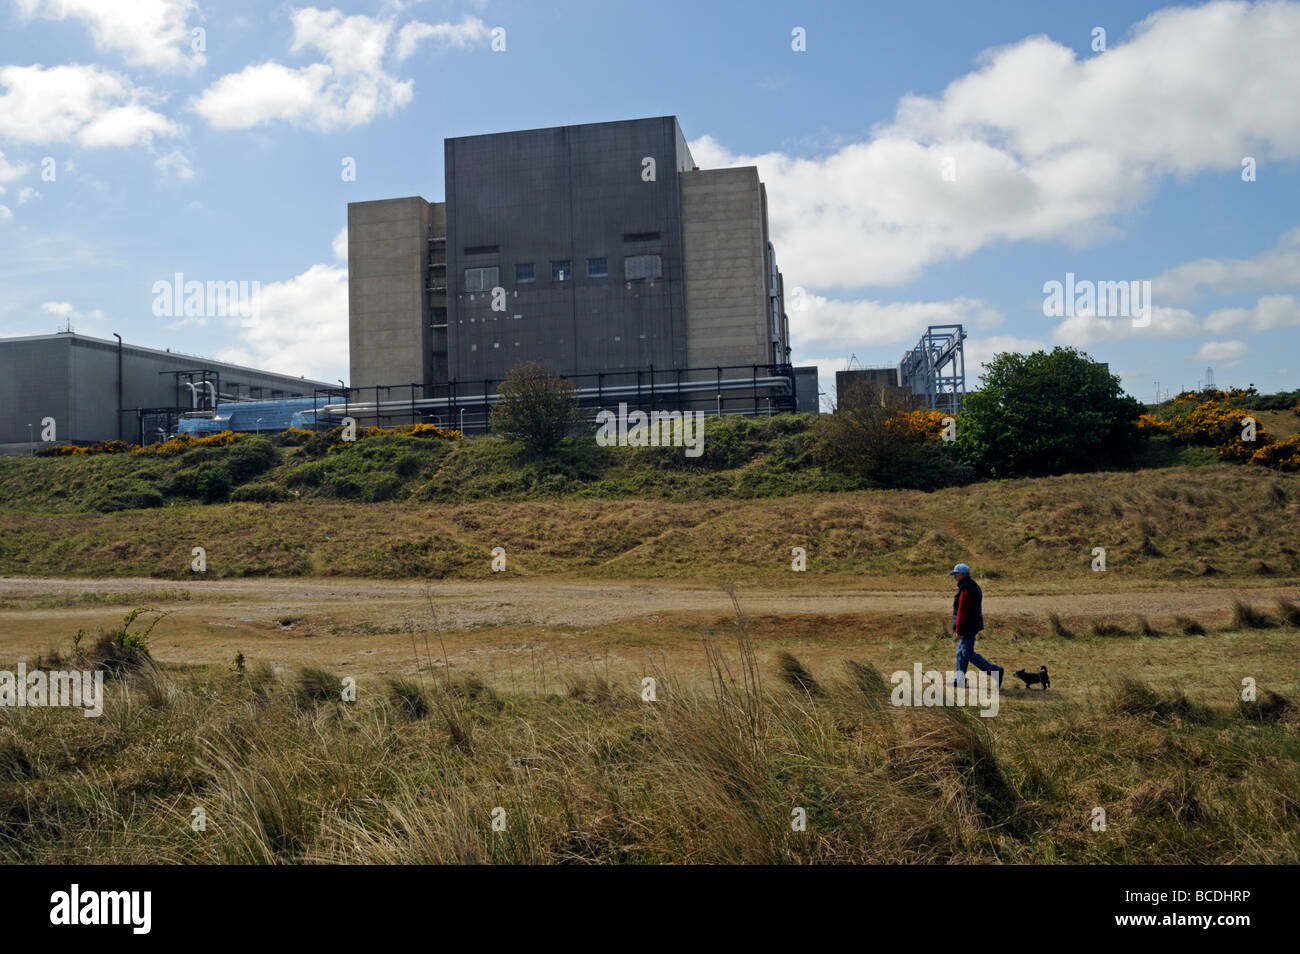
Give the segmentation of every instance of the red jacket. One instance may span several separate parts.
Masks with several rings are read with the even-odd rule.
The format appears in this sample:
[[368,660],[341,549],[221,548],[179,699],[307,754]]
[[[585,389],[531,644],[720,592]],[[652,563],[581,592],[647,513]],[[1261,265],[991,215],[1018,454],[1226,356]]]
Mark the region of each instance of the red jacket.
[[968,578],[961,583],[954,598],[954,632],[960,636],[975,635],[984,628],[982,613],[982,591],[974,581]]

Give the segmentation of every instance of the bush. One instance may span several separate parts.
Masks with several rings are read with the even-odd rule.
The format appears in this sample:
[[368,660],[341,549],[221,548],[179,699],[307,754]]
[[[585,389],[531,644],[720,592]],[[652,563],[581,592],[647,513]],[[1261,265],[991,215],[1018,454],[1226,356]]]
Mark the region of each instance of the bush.
[[294,427],[289,427],[273,436],[271,440],[277,447],[301,447],[314,436],[312,431]]
[[401,494],[403,487],[403,482],[397,475],[383,473],[371,475],[370,480],[363,485],[360,495],[365,502],[378,502],[393,499]]
[[866,399],[857,394],[841,396],[840,407],[832,414],[819,418],[812,426],[811,458],[830,470],[869,481],[879,486],[931,490],[966,482],[971,475],[968,467],[953,455],[953,448],[938,439],[943,414],[914,411],[905,400],[894,392],[886,391],[877,399]]
[[87,503],[88,508],[105,513],[119,512],[124,510],[145,509],[162,506],[165,498],[158,488],[136,479],[123,478],[107,482]]
[[1293,410],[1300,406],[1300,390],[1262,395],[1254,393],[1253,387],[1243,392],[1236,392],[1242,395],[1236,400],[1237,406],[1250,410],[1276,410],[1280,411]]
[[268,439],[261,437],[246,437],[233,446],[225,456],[223,462],[233,483],[238,484],[265,473],[278,463],[279,454],[276,448]]
[[1079,350],[1058,346],[1049,353],[1040,351],[1028,355],[1001,353],[985,366],[979,391],[966,396],[955,440],[963,458],[979,473],[996,478],[1051,475],[1094,470],[1100,465],[1125,461],[1135,448],[1140,404],[1132,397],[1123,393],[1119,378]]
[[1250,454],[1248,461],[1251,465],[1268,467],[1286,472],[1300,472],[1300,434],[1294,434],[1282,441],[1269,440]]
[[237,488],[232,492],[230,500],[238,502],[255,502],[268,503],[279,502],[290,499],[290,495],[281,488],[273,484],[263,483],[252,483]]
[[505,439],[522,444],[528,451],[545,452],[554,448],[576,423],[577,411],[576,391],[572,383],[562,378],[547,366],[538,362],[525,362],[514,366],[499,388],[499,400],[490,410],[491,429]]
[[[115,629],[107,632],[101,630],[96,641],[88,653],[82,653],[79,642],[84,634],[79,632],[74,644],[80,663],[91,669],[103,669],[110,677],[140,670],[153,663],[148,644],[150,632],[165,615],[148,606],[132,610],[124,616],[122,624]],[[132,625],[143,615],[150,612],[157,613],[147,628],[133,630]]]
[[232,486],[232,481],[229,473],[224,466],[207,466],[199,469],[196,476],[195,484],[197,495],[206,503],[221,502],[229,497]]

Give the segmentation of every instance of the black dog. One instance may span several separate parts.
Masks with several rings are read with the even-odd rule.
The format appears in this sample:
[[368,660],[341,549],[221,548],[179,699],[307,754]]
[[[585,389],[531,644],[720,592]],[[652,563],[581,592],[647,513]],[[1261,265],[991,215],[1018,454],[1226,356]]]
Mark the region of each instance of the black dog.
[[1047,668],[1041,665],[1037,672],[1028,672],[1022,668],[1017,670],[1012,674],[1016,677],[1024,681],[1026,690],[1036,684],[1041,684],[1045,692],[1050,686],[1050,681]]

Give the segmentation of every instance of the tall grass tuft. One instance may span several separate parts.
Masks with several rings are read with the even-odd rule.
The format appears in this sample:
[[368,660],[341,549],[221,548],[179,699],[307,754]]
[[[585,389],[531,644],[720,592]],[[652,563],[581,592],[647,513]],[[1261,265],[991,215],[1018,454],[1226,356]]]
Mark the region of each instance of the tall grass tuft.
[[1117,714],[1144,718],[1164,723],[1176,721],[1197,724],[1209,722],[1212,714],[1206,707],[1192,702],[1181,689],[1176,689],[1162,693],[1155,690],[1142,681],[1132,677],[1125,676],[1119,679],[1110,691],[1110,709]]
[[1124,629],[1120,626],[1116,624],[1104,621],[1094,619],[1090,625],[1090,633],[1095,637],[1115,637],[1127,635]]
[[1239,599],[1234,601],[1233,608],[1233,626],[1240,629],[1260,629],[1272,627],[1277,624],[1272,618]]
[[1295,709],[1286,697],[1267,689],[1259,689],[1255,701],[1238,700],[1238,711],[1240,716],[1251,721],[1275,723],[1289,719],[1294,713]]
[[341,701],[344,687],[342,679],[321,667],[301,667],[297,674],[294,695],[299,706],[307,709],[324,703]]
[[408,719],[416,720],[425,718],[431,710],[430,702],[423,689],[419,684],[400,677],[391,677],[387,683],[387,694],[389,701],[395,710]]
[[778,662],[783,680],[793,687],[811,696],[818,696],[823,694],[822,688],[813,675],[796,656],[787,651],[782,651],[778,656]]
[[1055,636],[1065,639],[1075,639],[1077,635],[1066,627],[1057,613],[1053,612],[1048,614],[1048,618],[1051,630]]
[[1276,603],[1279,618],[1286,627],[1300,628],[1300,604],[1285,598],[1279,598]]

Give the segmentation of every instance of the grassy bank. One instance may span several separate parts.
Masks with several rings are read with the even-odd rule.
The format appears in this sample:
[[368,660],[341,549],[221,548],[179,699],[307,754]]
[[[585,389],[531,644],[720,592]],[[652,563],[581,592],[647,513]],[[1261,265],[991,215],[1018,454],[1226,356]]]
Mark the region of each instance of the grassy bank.
[[10,575],[200,577],[190,571],[192,547],[207,549],[207,578],[251,576],[323,576],[413,578],[485,578],[491,576],[490,551],[499,545],[507,551],[507,573],[719,579],[788,575],[793,546],[806,548],[808,574],[917,575],[944,570],[960,557],[1007,581],[1064,575],[1088,577],[1094,546],[1107,549],[1107,579],[1144,580],[1212,579],[1260,581],[1299,574],[1300,476],[1219,463],[1215,465],[1002,481],[934,492],[868,491],[750,499],[673,500],[564,498],[531,500],[488,499],[452,505],[392,501],[365,505],[326,498],[280,503],[191,504],[105,514],[0,508],[0,565]]
[[[465,438],[434,433],[380,433],[347,445],[328,435],[295,431],[270,436],[236,435],[189,447],[173,443],[166,452],[80,454],[55,457],[0,457],[0,510],[36,513],[98,513],[243,502],[351,501],[447,504],[598,499],[638,499],[673,502],[757,499],[874,488],[870,480],[829,469],[814,460],[814,415],[781,415],[750,420],[735,417],[706,420],[702,455],[688,458],[682,448],[599,447],[592,437],[570,438],[544,457],[534,457],[495,437]],[[1163,436],[1143,441],[1129,469],[1200,465],[1218,460],[1211,448],[1179,448]]]

